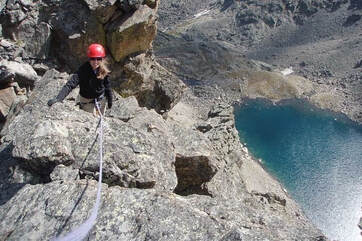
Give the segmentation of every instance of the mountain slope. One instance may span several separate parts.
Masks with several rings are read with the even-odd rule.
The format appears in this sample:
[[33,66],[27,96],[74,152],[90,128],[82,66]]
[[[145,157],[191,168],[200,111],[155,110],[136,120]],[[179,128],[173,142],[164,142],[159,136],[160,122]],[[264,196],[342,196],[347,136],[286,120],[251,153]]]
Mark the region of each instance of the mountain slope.
[[[335,93],[339,102],[319,106],[348,114],[350,118],[362,122],[362,63],[362,33],[362,12],[360,2],[352,0],[318,1],[297,0],[291,1],[272,0],[267,2],[261,1],[242,1],[226,0],[222,1],[205,2],[198,4],[185,1],[180,1],[178,13],[170,8],[174,1],[168,1],[159,8],[161,30],[166,34],[177,37],[182,41],[187,41],[191,47],[194,42],[223,46],[227,49],[238,51],[242,58],[258,60],[280,69],[292,67],[295,73],[308,79],[323,88]],[[156,43],[155,50],[157,56],[165,57],[165,50],[159,52]],[[217,61],[228,63],[233,61],[219,56]],[[172,55],[172,45],[169,45],[169,54],[165,61]],[[169,61],[168,67],[176,61]],[[178,56],[171,57],[177,60]]]

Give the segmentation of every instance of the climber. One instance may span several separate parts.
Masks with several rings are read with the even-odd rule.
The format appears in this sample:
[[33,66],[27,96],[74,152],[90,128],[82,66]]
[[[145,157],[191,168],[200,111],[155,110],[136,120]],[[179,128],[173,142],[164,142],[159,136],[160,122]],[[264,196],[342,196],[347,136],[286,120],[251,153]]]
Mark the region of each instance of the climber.
[[95,101],[100,102],[100,110],[103,114],[105,110],[105,96],[108,103],[108,108],[112,108],[112,92],[110,87],[109,76],[110,71],[107,66],[105,50],[103,46],[94,42],[88,47],[87,54],[89,60],[79,67],[79,68],[72,76],[60,91],[56,98],[50,99],[48,102],[48,106],[52,106],[54,103],[63,101],[68,94],[79,84],[80,88],[79,93],[79,98],[80,108],[88,112],[95,114],[97,113],[95,105]]

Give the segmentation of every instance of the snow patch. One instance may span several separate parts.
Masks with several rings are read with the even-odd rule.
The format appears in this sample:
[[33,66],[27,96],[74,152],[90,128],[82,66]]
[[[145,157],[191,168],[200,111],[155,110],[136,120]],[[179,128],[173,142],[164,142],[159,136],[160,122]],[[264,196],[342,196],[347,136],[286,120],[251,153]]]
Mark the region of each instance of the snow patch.
[[210,11],[211,10],[204,10],[194,15],[194,18],[197,18],[204,15],[208,14]]
[[293,67],[288,67],[290,68],[287,68],[281,71],[281,73],[285,76],[286,76],[294,72],[292,68]]

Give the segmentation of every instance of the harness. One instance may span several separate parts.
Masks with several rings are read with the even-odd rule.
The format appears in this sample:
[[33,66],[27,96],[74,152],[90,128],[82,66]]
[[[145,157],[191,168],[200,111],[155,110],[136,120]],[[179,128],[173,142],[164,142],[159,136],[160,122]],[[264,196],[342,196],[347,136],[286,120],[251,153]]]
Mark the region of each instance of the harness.
[[104,92],[103,95],[102,93],[99,97],[95,98],[88,102],[79,102],[80,107],[82,107],[82,105],[91,104],[95,104],[96,102],[100,102],[105,96]]

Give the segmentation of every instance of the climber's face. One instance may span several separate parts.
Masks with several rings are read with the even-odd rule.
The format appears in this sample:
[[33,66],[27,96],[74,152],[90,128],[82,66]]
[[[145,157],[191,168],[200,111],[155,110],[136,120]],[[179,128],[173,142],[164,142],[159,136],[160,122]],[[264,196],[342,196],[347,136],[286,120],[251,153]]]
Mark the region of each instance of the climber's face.
[[89,61],[92,68],[94,70],[98,68],[100,63],[101,62],[103,58],[99,57],[95,57],[97,58],[89,58]]

